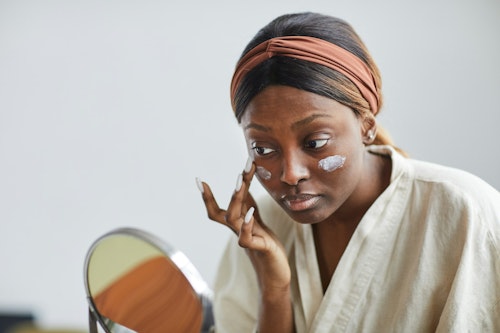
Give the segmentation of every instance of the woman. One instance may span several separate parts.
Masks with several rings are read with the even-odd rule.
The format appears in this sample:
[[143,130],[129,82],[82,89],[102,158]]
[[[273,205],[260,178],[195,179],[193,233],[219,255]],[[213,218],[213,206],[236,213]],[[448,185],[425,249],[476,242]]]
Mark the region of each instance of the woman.
[[[500,194],[485,182],[465,172],[407,158],[395,148],[377,124],[375,117],[382,107],[381,82],[379,71],[362,42],[350,25],[339,19],[314,13],[300,13],[278,17],[261,30],[248,45],[236,67],[231,86],[232,105],[248,145],[249,161],[237,181],[236,188],[227,209],[220,209],[208,185],[198,180],[209,218],[227,226],[238,236],[230,242],[222,259],[216,280],[214,307],[217,332],[489,332],[500,332]],[[254,174],[270,195],[256,203],[248,191]]]

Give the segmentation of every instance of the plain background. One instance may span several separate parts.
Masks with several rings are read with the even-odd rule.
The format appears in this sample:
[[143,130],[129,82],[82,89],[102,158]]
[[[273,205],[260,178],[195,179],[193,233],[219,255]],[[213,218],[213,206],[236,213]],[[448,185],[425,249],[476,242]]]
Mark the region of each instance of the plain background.
[[[65,0],[0,0],[0,312],[33,311],[42,325],[86,327],[87,312],[83,280],[83,263],[88,247],[100,235],[117,227],[132,226],[154,233],[186,254],[208,282],[212,283],[224,244],[231,235],[229,231],[207,220],[203,204],[195,183],[196,176],[210,183],[222,207],[226,205],[246,159],[243,137],[230,109],[228,87],[234,65],[244,46],[261,27],[280,14],[299,11],[316,11],[344,18],[351,23],[364,40],[382,71],[386,104],[379,118],[380,124],[390,131],[395,141],[413,157],[468,170],[500,189],[500,150],[498,146],[500,117],[500,4],[499,0],[339,1],[241,1]],[[254,192],[262,189],[254,184]]]

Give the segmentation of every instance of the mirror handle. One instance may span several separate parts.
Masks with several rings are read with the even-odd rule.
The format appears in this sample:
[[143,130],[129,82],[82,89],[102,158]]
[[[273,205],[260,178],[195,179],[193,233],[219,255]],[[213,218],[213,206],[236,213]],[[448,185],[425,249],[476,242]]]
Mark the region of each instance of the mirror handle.
[[97,321],[93,312],[89,306],[88,318],[89,322],[89,333],[98,333],[97,326]]

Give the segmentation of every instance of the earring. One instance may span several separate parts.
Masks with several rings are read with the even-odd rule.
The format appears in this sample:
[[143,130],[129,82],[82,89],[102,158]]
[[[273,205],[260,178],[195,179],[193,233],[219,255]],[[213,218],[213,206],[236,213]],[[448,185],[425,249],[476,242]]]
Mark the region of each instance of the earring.
[[375,139],[375,134],[373,130],[370,130],[368,133],[368,139],[370,142],[373,141],[374,137]]

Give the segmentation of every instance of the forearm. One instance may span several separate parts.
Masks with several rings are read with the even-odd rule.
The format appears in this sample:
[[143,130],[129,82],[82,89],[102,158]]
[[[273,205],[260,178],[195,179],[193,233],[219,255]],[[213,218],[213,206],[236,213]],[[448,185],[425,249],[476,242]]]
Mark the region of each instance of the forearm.
[[293,312],[289,288],[284,288],[286,289],[272,291],[262,292],[260,298],[259,318],[258,329],[258,333],[294,333],[294,329]]

